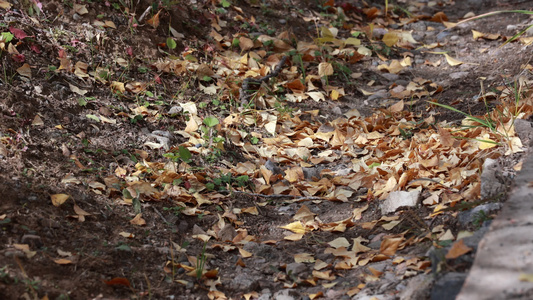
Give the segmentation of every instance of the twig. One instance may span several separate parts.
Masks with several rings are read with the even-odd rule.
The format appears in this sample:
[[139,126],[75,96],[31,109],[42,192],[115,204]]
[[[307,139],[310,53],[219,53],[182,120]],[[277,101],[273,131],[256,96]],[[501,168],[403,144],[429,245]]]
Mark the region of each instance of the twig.
[[157,209],[156,207],[152,206],[153,210],[162,218],[165,223],[169,224],[169,223]]
[[151,11],[152,7],[152,5],[149,5],[140,17],[138,21],[140,23],[141,23],[145,16]]

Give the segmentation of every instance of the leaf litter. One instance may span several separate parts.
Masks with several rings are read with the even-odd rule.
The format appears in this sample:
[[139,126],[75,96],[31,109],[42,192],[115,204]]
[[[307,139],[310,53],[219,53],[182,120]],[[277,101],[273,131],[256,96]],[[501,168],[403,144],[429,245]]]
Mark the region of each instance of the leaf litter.
[[[323,247],[313,253],[295,251],[292,259],[297,263],[314,264],[309,276],[295,278],[282,272],[288,265],[280,264],[271,278],[286,288],[305,286],[320,287],[308,296],[316,298],[336,285],[335,280],[365,266],[368,272],[359,274],[360,282],[343,290],[352,297],[367,284],[379,280],[384,273],[372,267],[372,263],[390,261],[403,267],[396,275],[402,278],[430,272],[431,264],[425,255],[404,257],[400,251],[421,244],[455,241],[446,255],[447,259],[455,259],[472,250],[455,237],[446,224],[428,227],[427,223],[447,213],[453,216],[456,205],[478,201],[481,189],[481,169],[485,159],[520,153],[525,149],[514,127],[514,119],[528,119],[533,111],[529,98],[516,103],[512,93],[500,95],[500,104],[484,116],[467,115],[461,126],[447,121],[436,121],[434,114],[439,103],[436,97],[444,88],[430,79],[416,77],[404,84],[394,83],[387,88],[392,102],[366,117],[353,108],[338,117],[320,115],[319,110],[298,108],[299,103],[341,101],[348,94],[335,75],[343,72],[342,66],[354,66],[375,54],[382,60],[376,70],[400,75],[413,65],[408,51],[420,47],[411,32],[387,28],[392,23],[406,23],[417,19],[385,14],[376,7],[364,7],[361,12],[372,22],[367,25],[355,11],[345,18],[345,26],[352,17],[355,25],[338,28],[333,25],[333,19],[302,16],[305,22],[316,24],[317,36],[310,42],[288,30],[272,35],[253,36],[245,31],[234,33],[223,18],[212,18],[209,49],[189,45],[180,55],[163,55],[149,65],[159,78],[192,78],[204,99],[215,98],[229,109],[223,113],[205,110],[202,102],[180,93],[170,102],[179,104],[181,114],[174,133],[180,142],[169,143],[164,139],[144,143],[145,149],[135,149],[137,156],[135,165],[118,163],[102,177],[62,174],[62,182],[76,187],[85,184],[94,195],[102,195],[114,205],[123,207],[130,220],[114,230],[115,239],[138,239],[127,224],[140,227],[167,220],[157,207],[157,203],[170,203],[178,216],[200,219],[212,215],[210,226],[194,226],[190,237],[203,245],[203,250],[196,254],[171,239],[169,260],[164,261],[164,273],[176,284],[209,288],[209,298],[223,299],[236,293],[250,292],[224,286],[226,272],[205,261],[223,253],[238,254],[237,265],[243,268],[258,256],[254,244],[270,245],[298,249],[302,241]],[[100,65],[92,65],[60,49],[53,65],[80,85],[88,81],[127,101],[123,110],[109,114],[85,114],[91,124],[124,124],[139,121],[156,125],[171,114],[156,101],[158,79],[150,78],[129,80]],[[387,211],[380,205],[396,194],[400,199],[416,193],[414,206],[420,204],[425,215],[412,216],[402,204]],[[67,216],[80,222],[91,221],[98,209],[74,202]],[[402,58],[391,59],[384,53],[375,53],[372,46],[379,41],[403,51]],[[241,8],[229,3],[234,21],[255,25],[254,16],[245,17]],[[332,218],[320,214],[320,206],[344,205],[345,211]],[[71,194],[57,193],[50,196],[54,207],[65,206]],[[283,206],[294,212],[281,219],[264,217],[264,210],[282,212]],[[32,79],[32,65],[25,63],[15,71],[26,79]],[[160,10],[145,22],[155,30],[161,26]],[[93,20],[94,28],[117,29],[112,21]],[[464,63],[443,52],[426,52],[443,55],[451,68]],[[23,30],[11,27],[10,31],[22,43],[30,37]],[[131,286],[127,278],[115,277],[105,284]],[[17,48],[8,41],[0,44],[1,49],[18,56]],[[69,155],[79,169],[86,170],[92,162],[81,163],[76,155]],[[82,97],[87,91],[69,82],[69,89]],[[410,109],[423,100],[427,100],[427,110],[423,112]],[[113,64],[129,66],[128,59],[113,56]],[[447,21],[446,15],[440,11],[430,19],[435,22]],[[76,5],[73,9],[80,15],[88,14],[86,5]],[[145,211],[153,209],[161,219],[147,219]],[[61,258],[54,263],[68,265],[72,260]],[[473,38],[496,39],[478,32]],[[371,240],[368,232],[381,232]],[[175,255],[186,257],[186,261],[177,261]],[[408,218],[414,225],[401,225]],[[333,0],[322,6],[333,8]],[[373,33],[385,31],[380,39]],[[230,151],[239,153],[236,157],[228,156]],[[368,247],[374,242],[379,242],[379,247]],[[181,268],[186,276],[175,274]],[[258,294],[243,294],[248,299]]]

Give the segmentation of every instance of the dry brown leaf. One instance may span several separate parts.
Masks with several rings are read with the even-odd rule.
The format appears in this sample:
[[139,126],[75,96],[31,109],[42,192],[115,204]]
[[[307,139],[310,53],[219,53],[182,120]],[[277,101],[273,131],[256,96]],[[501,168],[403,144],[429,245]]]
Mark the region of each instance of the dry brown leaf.
[[395,254],[400,244],[404,239],[403,237],[395,237],[393,238],[385,238],[382,242],[380,248],[380,253],[384,255],[391,256]]
[[390,107],[390,111],[393,112],[399,112],[403,110],[404,108],[404,102],[405,101],[401,100]]
[[240,47],[242,51],[246,51],[251,49],[254,47],[254,43],[251,39],[244,37],[241,36],[239,39],[239,47]]
[[471,251],[472,249],[464,244],[464,240],[462,238],[461,240],[454,242],[452,246],[449,250],[445,257],[447,259],[454,259],[458,257]]
[[438,131],[440,139],[441,144],[446,147],[452,147],[454,143],[454,140],[449,131],[446,130],[441,127],[438,127]]
[[146,23],[150,25],[155,29],[160,25],[159,17],[161,10],[159,10],[154,16],[146,21]]
[[31,69],[30,65],[28,63],[24,63],[22,66],[16,69],[17,71],[20,75],[31,79],[32,78]]

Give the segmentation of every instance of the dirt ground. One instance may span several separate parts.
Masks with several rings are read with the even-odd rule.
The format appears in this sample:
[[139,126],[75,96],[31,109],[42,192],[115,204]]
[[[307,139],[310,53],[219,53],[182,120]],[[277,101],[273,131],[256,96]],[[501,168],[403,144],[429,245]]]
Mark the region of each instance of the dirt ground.
[[[374,6],[383,10],[382,1],[337,1],[335,9],[317,5],[320,1],[233,1],[231,8],[223,8],[222,1],[184,1],[176,5],[163,1],[157,29],[144,22],[154,15],[150,12],[138,26],[129,26],[131,14],[139,18],[153,2],[141,1],[137,5],[103,1],[83,2],[89,12],[83,13],[69,2],[43,2],[41,15],[28,16],[30,4],[15,4],[8,10],[0,8],[0,32],[9,32],[11,27],[22,30],[29,36],[19,40],[20,57],[6,49],[0,54],[0,192],[0,299],[207,299],[256,299],[262,295],[278,297],[286,290],[296,299],[351,299],[359,291],[380,281],[379,264],[386,258],[375,255],[359,268],[333,269],[338,257],[325,252],[329,242],[343,236],[349,241],[363,237],[363,244],[378,252],[380,239],[408,235],[412,242],[396,252],[408,262],[397,275],[401,282],[414,274],[433,272],[427,252],[435,243],[423,237],[440,225],[454,233],[469,229],[458,223],[454,209],[427,219],[434,207],[424,206],[401,211],[399,225],[388,230],[380,226],[363,226],[381,218],[378,199],[369,199],[369,188],[360,187],[345,201],[262,197],[250,189],[218,194],[217,198],[209,198],[209,205],[197,205],[201,196],[190,197],[186,207],[175,204],[173,198],[159,196],[165,185],[149,169],[163,168],[168,162],[165,149],[149,146],[161,140],[149,135],[155,131],[172,132],[185,128],[189,121],[184,115],[168,113],[178,102],[208,103],[199,114],[225,119],[240,108],[228,104],[224,110],[212,101],[213,96],[199,92],[205,83],[188,75],[162,71],[160,62],[170,57],[185,57],[188,52],[197,62],[209,64],[221,50],[210,35],[212,20],[227,22],[220,35],[254,33],[253,26],[245,26],[239,17],[254,18],[262,31],[277,35],[285,31],[303,41],[313,41],[322,18],[336,19],[337,7],[343,7],[353,26],[366,26],[371,20],[364,10]],[[349,78],[337,72],[329,78],[331,86],[344,87],[344,96],[340,100],[288,102],[282,107],[289,112],[319,110],[319,115],[302,117],[302,121],[327,123],[354,108],[366,116],[399,102],[389,94],[390,88],[420,77],[439,86],[430,96],[405,100],[405,110],[421,119],[433,116],[436,120],[459,124],[464,115],[426,103],[426,99],[446,104],[472,115],[482,115],[499,103],[497,96],[484,103],[479,95],[491,91],[499,95],[502,86],[511,88],[521,75],[528,76],[531,70],[523,69],[531,60],[531,47],[517,41],[501,47],[502,39],[472,39],[472,30],[509,37],[532,22],[527,15],[505,14],[466,23],[445,31],[442,24],[430,20],[437,12],[444,12],[450,22],[457,22],[469,12],[479,14],[501,9],[531,9],[527,1],[439,1],[434,7],[423,1],[398,1],[398,8],[419,5],[414,21],[394,26],[411,31],[416,40],[440,44],[433,49],[384,47],[378,43],[373,54],[345,67],[360,75]],[[222,157],[193,157],[194,174],[172,178],[188,190],[209,177],[212,168],[227,173],[229,164],[243,166],[259,155],[227,142]],[[360,208],[362,213],[356,221],[343,223],[348,230],[316,230],[297,240],[287,240],[285,227],[304,206],[320,218],[321,224],[340,224]],[[147,100],[134,93],[135,84],[120,96],[110,88],[112,80],[132,83],[148,82],[154,96]],[[376,69],[383,61],[380,56],[395,60],[411,56],[415,64],[394,76]],[[325,263],[325,270],[295,262],[294,254],[305,253]],[[128,176],[136,176],[156,184],[136,188],[146,190],[142,197],[126,195],[140,193],[135,187],[127,189]],[[441,272],[469,270],[471,259],[448,262]],[[162,46],[169,35],[169,25],[179,33],[175,49]],[[169,138],[172,149],[189,139],[178,133]],[[442,51],[463,62],[459,67],[446,64]],[[325,166],[332,169],[349,164],[349,157]],[[400,295],[394,286],[379,291],[394,298]],[[56,194],[70,196],[61,206],[52,202]],[[21,75],[20,68],[26,63],[30,65],[31,78]],[[114,27],[93,25],[95,20],[112,21]],[[234,94],[240,83],[227,82]],[[201,240],[215,231],[219,239]],[[70,59],[72,71],[65,70],[66,58]],[[520,158],[518,154],[507,161],[514,165]],[[133,114],[133,107],[146,107],[144,111]],[[140,210],[144,224],[135,223]],[[291,59],[284,68],[298,67]],[[120,58],[130,65],[124,69]],[[197,270],[206,271],[200,276],[195,276]],[[226,184],[237,188],[235,181]]]

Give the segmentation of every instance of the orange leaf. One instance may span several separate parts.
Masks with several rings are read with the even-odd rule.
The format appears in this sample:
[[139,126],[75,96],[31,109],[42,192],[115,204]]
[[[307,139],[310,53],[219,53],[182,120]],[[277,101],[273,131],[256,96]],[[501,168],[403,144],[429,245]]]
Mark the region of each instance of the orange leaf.
[[121,285],[129,287],[131,286],[129,280],[125,278],[117,277],[107,281],[104,280],[104,281],[108,286]]
[[439,12],[435,14],[430,21],[435,22],[442,23],[449,20],[445,13],[441,12]]
[[452,246],[448,252],[445,257],[447,259],[454,259],[458,257],[471,251],[472,249],[464,244],[464,240],[462,239],[460,240],[455,242]]
[[161,10],[159,10],[158,13],[148,20],[145,22],[150,25],[154,28],[154,29],[158,27],[160,22],[159,19],[159,17]]

